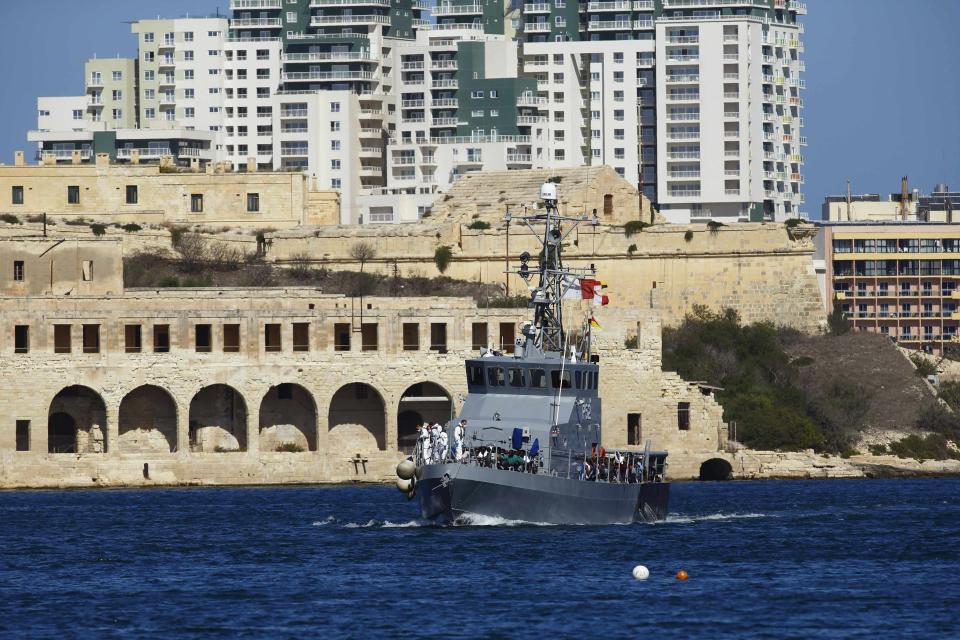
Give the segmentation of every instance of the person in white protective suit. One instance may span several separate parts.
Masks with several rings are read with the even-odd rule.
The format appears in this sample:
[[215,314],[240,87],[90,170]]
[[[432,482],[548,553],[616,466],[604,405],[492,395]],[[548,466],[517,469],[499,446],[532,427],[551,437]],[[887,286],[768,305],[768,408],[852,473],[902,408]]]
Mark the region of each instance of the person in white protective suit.
[[432,441],[429,423],[425,421],[420,427],[418,438],[420,445],[420,449],[422,460],[422,464],[428,464],[432,462]]
[[441,434],[443,434],[443,429],[439,423],[435,423],[430,427],[430,431],[432,444],[433,462],[437,463],[442,462],[445,457],[446,453],[441,446]]
[[465,429],[467,424],[467,420],[461,420],[454,429],[454,456],[455,460],[460,461],[462,460],[464,456],[463,443],[465,435]]
[[437,438],[438,446],[435,454],[439,463],[445,462],[449,452],[448,441],[448,434],[441,427]]

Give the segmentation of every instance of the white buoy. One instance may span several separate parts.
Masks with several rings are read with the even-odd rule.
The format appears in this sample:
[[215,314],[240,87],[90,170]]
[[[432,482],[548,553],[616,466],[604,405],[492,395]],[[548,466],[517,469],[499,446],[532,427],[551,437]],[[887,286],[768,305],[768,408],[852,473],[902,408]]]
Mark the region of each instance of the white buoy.
[[414,487],[413,482],[409,479],[397,478],[396,483],[396,487],[400,492],[404,493],[408,493],[412,491]]
[[637,580],[646,580],[650,574],[648,569],[643,565],[638,565],[633,568],[632,573],[633,577]]
[[409,458],[402,461],[397,465],[396,472],[397,476],[403,479],[408,480],[414,477],[416,473],[416,464]]

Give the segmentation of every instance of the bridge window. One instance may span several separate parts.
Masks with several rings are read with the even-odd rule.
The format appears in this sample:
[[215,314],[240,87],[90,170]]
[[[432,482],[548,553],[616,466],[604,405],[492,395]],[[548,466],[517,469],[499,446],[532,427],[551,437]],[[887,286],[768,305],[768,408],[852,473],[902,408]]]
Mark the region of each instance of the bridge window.
[[541,389],[546,388],[546,377],[544,369],[530,369],[530,384],[531,388],[536,388]]
[[499,367],[491,367],[487,369],[488,379],[488,385],[492,387],[495,386],[504,386],[505,383],[504,372],[503,368]]
[[[561,370],[551,370],[551,382],[553,388],[561,388]],[[562,388],[567,389],[571,388],[571,375],[569,370],[564,370],[562,373]]]
[[467,370],[468,384],[472,386],[483,386],[484,382],[484,378],[483,367],[475,365],[468,365]]
[[575,389],[583,389],[583,372],[576,370],[575,373]]
[[524,369],[520,368],[511,368],[509,371],[509,378],[510,386],[515,387],[526,387],[525,380]]
[[499,327],[501,348],[506,353],[510,354],[514,353],[515,339],[515,327],[514,323],[507,322],[509,323],[500,323]]

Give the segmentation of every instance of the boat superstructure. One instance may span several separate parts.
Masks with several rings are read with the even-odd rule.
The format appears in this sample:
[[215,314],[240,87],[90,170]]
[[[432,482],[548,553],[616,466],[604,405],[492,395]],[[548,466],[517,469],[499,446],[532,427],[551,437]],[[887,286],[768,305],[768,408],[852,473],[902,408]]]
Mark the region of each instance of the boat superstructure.
[[599,524],[657,520],[665,517],[669,486],[664,480],[667,453],[650,451],[649,443],[643,451],[607,451],[601,445],[600,362],[590,349],[595,318],[588,313],[578,332],[564,328],[563,301],[571,299],[604,300],[594,268],[567,268],[562,261],[562,246],[579,223],[596,223],[596,218],[561,216],[557,209],[557,186],[547,182],[540,190],[545,210],[529,216],[506,218],[508,223],[526,224],[539,239],[542,248],[538,257],[522,252],[517,274],[528,286],[533,319],[524,323],[511,353],[488,348],[464,363],[468,392],[458,417],[443,427],[422,428],[414,456],[397,466],[398,488],[419,501],[423,518],[453,521],[465,513],[517,520],[567,524]]

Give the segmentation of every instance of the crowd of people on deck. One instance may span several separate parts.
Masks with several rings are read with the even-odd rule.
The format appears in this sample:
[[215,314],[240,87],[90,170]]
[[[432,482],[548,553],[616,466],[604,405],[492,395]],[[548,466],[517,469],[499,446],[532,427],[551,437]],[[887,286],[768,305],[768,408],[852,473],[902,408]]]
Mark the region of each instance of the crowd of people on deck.
[[[452,444],[444,427],[438,423],[425,422],[418,428],[417,449],[417,464],[437,464],[455,462],[476,464],[482,467],[536,474],[543,465],[538,442],[528,450],[515,447],[510,448],[490,445],[468,448],[464,446],[467,421],[462,419],[454,428]],[[595,444],[589,453],[572,456],[573,476],[581,480],[617,483],[633,483],[642,482],[645,474],[643,456],[627,452],[616,451],[608,454],[603,447],[597,448]]]

